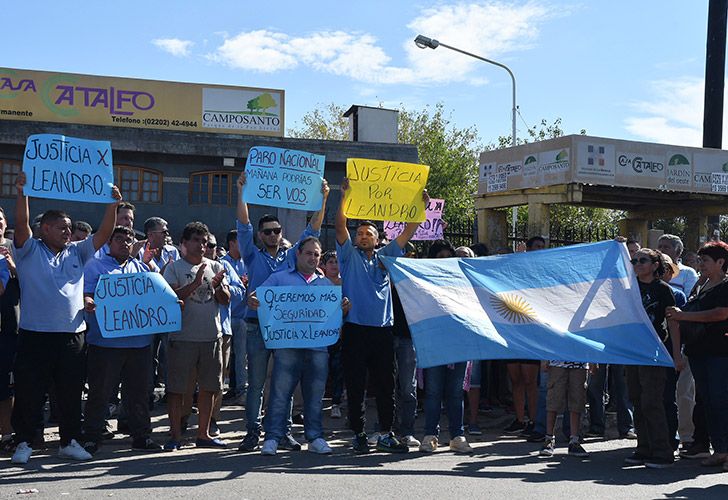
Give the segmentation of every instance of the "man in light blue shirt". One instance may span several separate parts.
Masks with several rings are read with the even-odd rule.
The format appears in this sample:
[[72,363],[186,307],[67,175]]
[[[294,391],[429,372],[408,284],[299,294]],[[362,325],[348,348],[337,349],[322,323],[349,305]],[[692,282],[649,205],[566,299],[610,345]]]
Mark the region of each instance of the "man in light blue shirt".
[[[362,221],[357,228],[355,246],[351,241],[344,208],[349,182],[345,177],[341,186],[342,196],[335,223],[337,244],[336,246],[342,280],[343,295],[349,297],[352,307],[342,328],[342,360],[347,391],[349,424],[355,433],[353,448],[356,453],[369,453],[369,443],[364,431],[365,416],[362,410],[368,375],[375,393],[380,431],[376,435],[376,446],[379,451],[398,453],[408,451],[407,445],[399,441],[392,432],[394,408],[394,382],[395,366],[393,332],[393,311],[389,276],[379,259],[379,255],[399,257],[403,255],[403,249],[419,227],[419,223],[406,223],[403,233],[383,248],[376,250],[379,234],[375,223]],[[422,196],[426,203],[429,198],[425,189]]]
[[[246,333],[244,320],[246,311],[246,304],[245,295],[239,302],[234,295],[231,300],[232,350],[230,364],[230,388],[222,399],[239,405],[243,405],[247,384],[247,362]],[[247,280],[247,272],[239,248],[237,239],[238,231],[234,229],[227,233],[226,238],[228,253],[222,259],[231,265],[244,285]]]
[[[290,348],[274,350],[270,395],[266,414],[265,429],[266,433],[261,455],[275,455],[280,441],[287,434],[288,405],[296,387],[300,381],[304,402],[304,429],[309,451],[318,454],[331,454],[332,450],[324,438],[322,419],[322,405],[328,372],[328,347]],[[297,249],[296,267],[279,270],[271,275],[261,286],[271,287],[280,286],[333,286],[333,282],[315,273],[321,258],[321,244],[317,238],[309,237],[301,241]],[[254,293],[249,299],[250,306],[256,310],[260,303]],[[344,297],[342,301],[342,307],[345,313],[350,307],[348,300]]]
[[[277,217],[265,214],[258,222],[258,236],[263,244],[262,248],[257,248],[254,243],[253,227],[250,221],[247,204],[243,199],[243,188],[247,179],[244,170],[237,181],[238,190],[237,217],[237,235],[239,250],[245,264],[248,275],[247,293],[249,295],[274,272],[285,267],[295,267],[295,258],[298,241],[292,248],[285,251],[279,248],[283,237],[283,229]],[[271,353],[265,347],[258,323],[257,311],[248,308],[246,315],[246,342],[249,383],[246,400],[246,425],[247,433],[239,447],[239,451],[253,451],[258,448],[262,428],[261,415],[261,407],[269,357]],[[315,214],[299,240],[312,236],[319,237],[329,190],[327,182],[323,179],[322,184],[323,201],[321,209]],[[280,445],[287,449],[300,450],[300,444],[288,433]]]
[[21,291],[19,335],[15,371],[15,405],[12,420],[18,445],[12,459],[12,463],[27,463],[32,453],[31,444],[42,436],[37,435],[43,427],[43,406],[50,383],[55,383],[60,411],[60,443],[59,456],[76,460],[88,460],[92,456],[82,448],[78,441],[81,437],[81,393],[84,374],[83,333],[86,327],[83,314],[83,266],[109,238],[113,230],[117,205],[122,196],[114,185],[112,193],[116,201],[107,205],[103,221],[94,235],[81,242],[70,243],[71,220],[65,213],[55,210],[46,211],[40,221],[39,239],[32,239],[29,223],[28,199],[23,190],[27,178],[22,171],[17,178],[16,224],[13,250]]
[[106,253],[89,261],[84,268],[84,297],[86,317],[88,328],[86,339],[88,345],[87,370],[89,393],[84,414],[84,449],[94,456],[101,445],[107,411],[107,402],[117,393],[120,381],[123,386],[123,397],[128,410],[128,424],[132,439],[132,448],[138,450],[161,451],[163,447],[151,439],[151,425],[148,401],[148,392],[152,370],[151,343],[154,335],[133,336],[110,339],[102,337],[96,316],[95,291],[100,275],[150,272],[145,264],[131,256],[131,249],[135,242],[133,229],[118,225],[114,230]]

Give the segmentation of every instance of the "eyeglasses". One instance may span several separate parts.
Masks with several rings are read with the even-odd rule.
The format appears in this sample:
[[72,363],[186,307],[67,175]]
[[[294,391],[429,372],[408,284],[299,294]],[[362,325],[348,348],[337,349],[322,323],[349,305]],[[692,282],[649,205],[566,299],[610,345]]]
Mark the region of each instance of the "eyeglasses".
[[169,236],[170,234],[169,230],[165,229],[166,230],[149,231],[149,233],[161,233],[166,236]]
[[655,262],[650,258],[646,257],[642,257],[640,258],[634,258],[630,260],[631,264],[635,265],[638,263],[643,264]]
[[206,245],[208,249],[215,249],[217,246],[218,245],[214,242],[208,242]]
[[261,231],[264,235],[268,236],[274,233],[277,235],[281,233],[282,229],[283,228],[278,227],[276,228],[270,228],[264,229]]

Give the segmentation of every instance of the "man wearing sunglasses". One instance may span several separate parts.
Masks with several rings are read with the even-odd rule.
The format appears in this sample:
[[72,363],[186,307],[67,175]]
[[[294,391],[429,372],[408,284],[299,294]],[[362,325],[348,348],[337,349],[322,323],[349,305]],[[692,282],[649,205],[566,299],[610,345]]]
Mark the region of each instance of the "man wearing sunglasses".
[[149,217],[144,224],[144,231],[146,236],[146,240],[139,243],[143,245],[140,251],[147,254],[142,260],[147,263],[152,271],[163,272],[165,266],[171,262],[177,261],[180,257],[179,252],[176,247],[166,244],[166,240],[170,235],[167,225],[167,221],[159,217]]
[[[329,190],[327,180],[322,181],[321,191],[323,195],[322,207],[312,218],[309,224],[292,248],[285,250],[281,248],[283,229],[277,217],[269,214],[263,216],[258,222],[258,236],[262,244],[261,248],[255,247],[253,230],[246,201],[243,198],[243,188],[246,182],[246,176],[244,170],[238,179],[237,228],[238,247],[248,273],[248,296],[258,288],[273,272],[286,268],[296,268],[296,250],[302,240],[311,236],[319,237]],[[248,387],[246,399],[246,435],[239,447],[239,451],[250,452],[258,449],[262,430],[261,407],[269,357],[272,352],[266,349],[259,326],[257,312],[249,308],[246,313],[246,344],[248,360]],[[288,432],[279,442],[279,448],[298,451],[302,447]],[[289,416],[288,429],[292,424]],[[287,414],[291,413],[290,402]]]

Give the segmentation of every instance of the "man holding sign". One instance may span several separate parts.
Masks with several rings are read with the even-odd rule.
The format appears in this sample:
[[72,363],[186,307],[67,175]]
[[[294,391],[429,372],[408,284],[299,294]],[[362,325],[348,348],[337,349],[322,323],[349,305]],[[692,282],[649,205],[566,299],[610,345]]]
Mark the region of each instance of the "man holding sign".
[[[376,225],[369,221],[360,222],[356,232],[355,246],[350,239],[345,211],[350,195],[348,177],[341,183],[342,199],[335,221],[337,248],[343,286],[343,294],[351,298],[352,307],[342,328],[342,357],[345,381],[349,401],[348,406],[349,423],[355,434],[353,448],[356,453],[368,453],[370,444],[364,430],[365,416],[362,411],[368,373],[376,393],[377,410],[380,432],[373,436],[378,451],[398,453],[409,451],[407,445],[400,442],[391,431],[394,411],[394,382],[395,364],[392,327],[393,323],[393,311],[389,276],[379,260],[379,255],[399,257],[403,255],[403,249],[420,225],[416,222],[407,222],[403,232],[394,240],[380,250],[375,250],[379,235]],[[423,188],[421,195],[422,215],[429,197]]]
[[26,177],[22,171],[16,179],[17,198],[14,254],[21,291],[19,337],[14,375],[16,396],[13,420],[18,445],[12,459],[12,463],[27,463],[32,453],[31,444],[40,437],[38,433],[43,427],[43,408],[45,397],[51,383],[55,383],[61,415],[59,457],[86,461],[92,457],[78,442],[81,437],[81,393],[85,368],[83,348],[85,324],[83,316],[83,266],[108,239],[113,231],[117,205],[122,196],[115,185],[112,191],[114,202],[107,205],[103,221],[94,235],[81,242],[70,242],[72,220],[64,213],[57,210],[46,211],[40,221],[40,239],[32,238],[29,217],[28,197],[24,193]]
[[[322,404],[328,373],[328,351],[325,345],[330,340],[335,343],[337,336],[330,339],[321,339],[320,346],[312,347],[310,339],[300,339],[301,348],[289,348],[275,349],[270,394],[265,425],[266,436],[261,451],[262,455],[275,455],[280,441],[284,439],[288,431],[287,421],[290,416],[290,401],[295,388],[300,380],[304,403],[304,429],[309,451],[320,454],[329,454],[333,451],[323,437],[322,412]],[[259,288],[260,290],[284,286],[307,287],[316,288],[333,285],[329,280],[316,274],[321,254],[321,244],[316,237],[308,237],[301,241],[296,250],[297,256],[295,267],[280,270],[269,277]],[[260,298],[254,293],[249,297],[248,304],[255,311],[261,306],[260,300],[267,300],[262,294]],[[343,298],[341,304],[344,311],[348,311],[350,305],[347,298]],[[305,322],[292,320],[288,322],[293,328]],[[270,325],[261,325],[267,333]],[[273,304],[263,304],[264,308]],[[297,312],[305,313],[306,309]]]
[[[283,229],[277,217],[265,214],[258,222],[258,236],[263,244],[262,248],[257,248],[254,243],[253,227],[250,221],[247,203],[244,198],[244,188],[247,180],[245,172],[241,172],[238,182],[237,233],[239,250],[248,273],[248,294],[252,293],[275,271],[286,268],[295,268],[296,249],[302,240],[310,236],[318,237],[323,219],[329,188],[325,178],[320,185],[323,198],[321,208],[313,217],[295,246],[287,250],[282,250]],[[245,405],[247,434],[239,446],[239,451],[249,452],[258,449],[262,426],[261,407],[269,357],[271,353],[265,346],[259,325],[257,311],[250,309],[246,313],[246,345],[248,360],[248,388]],[[300,445],[288,432],[281,445],[289,449],[300,450]]]
[[163,447],[150,438],[151,426],[148,400],[148,388],[151,381],[152,364],[151,349],[152,335],[128,336],[117,338],[103,338],[99,327],[94,296],[100,276],[108,274],[144,273],[150,271],[147,265],[130,255],[135,241],[133,229],[120,225],[115,227],[108,245],[108,253],[100,255],[89,262],[84,268],[84,302],[88,329],[86,338],[88,349],[87,366],[89,393],[85,409],[84,430],[85,440],[84,449],[92,455],[96,453],[101,444],[107,410],[107,403],[117,390],[121,380],[123,388],[123,397],[128,409],[128,423],[132,439],[132,448],[139,450],[160,451]]

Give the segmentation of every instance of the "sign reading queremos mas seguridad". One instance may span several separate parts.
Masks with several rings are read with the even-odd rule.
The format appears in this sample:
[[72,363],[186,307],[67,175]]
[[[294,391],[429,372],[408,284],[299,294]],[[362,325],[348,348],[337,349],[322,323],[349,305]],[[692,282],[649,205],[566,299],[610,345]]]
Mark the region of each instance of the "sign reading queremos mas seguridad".
[[0,67],[0,119],[98,125],[138,128],[271,136],[283,137],[284,129],[284,90],[184,83],[26,70]]

